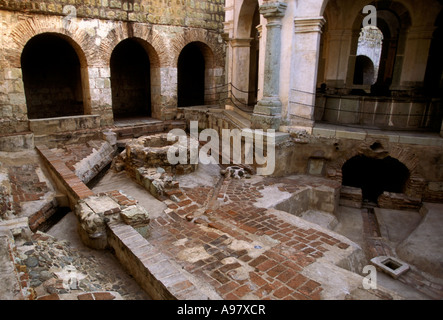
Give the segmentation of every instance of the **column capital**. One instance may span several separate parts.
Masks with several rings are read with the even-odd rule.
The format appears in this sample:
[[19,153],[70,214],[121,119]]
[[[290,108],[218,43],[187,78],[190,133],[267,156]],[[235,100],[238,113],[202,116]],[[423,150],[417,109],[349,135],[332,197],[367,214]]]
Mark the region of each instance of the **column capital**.
[[321,15],[320,17],[306,17],[294,18],[295,33],[305,33],[316,32],[320,33],[322,32],[322,28],[326,21]]
[[281,18],[285,15],[286,7],[287,9],[287,4],[283,2],[277,2],[266,2],[262,4],[259,8],[259,12],[267,19],[272,18]]

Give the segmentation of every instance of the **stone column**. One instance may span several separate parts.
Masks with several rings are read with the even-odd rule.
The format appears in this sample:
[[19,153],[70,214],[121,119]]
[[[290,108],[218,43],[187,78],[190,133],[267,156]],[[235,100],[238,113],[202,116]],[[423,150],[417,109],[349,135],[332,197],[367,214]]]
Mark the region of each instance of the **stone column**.
[[[233,97],[232,98],[235,104],[247,104],[248,102],[249,79],[250,57],[250,52],[251,38],[247,38],[245,39],[231,39],[230,42],[232,50],[233,59],[232,72],[232,86],[231,88]],[[243,105],[239,106],[242,107]]]
[[258,102],[254,109],[254,113],[251,120],[253,128],[260,129],[273,129],[278,130],[281,122],[281,118],[282,104],[279,97],[280,81],[281,35],[281,21],[285,13],[287,7],[287,3],[277,2],[272,3],[265,3],[259,7],[259,11],[267,21],[266,26],[267,34],[266,32],[265,61],[264,73],[263,95],[262,99]]
[[315,94],[316,90],[318,65],[321,31],[326,19],[322,17],[312,17],[310,18],[298,18],[294,19],[295,29],[295,36],[294,41],[295,47],[293,59],[294,59],[294,68],[292,72],[293,83],[290,94],[289,112],[290,122],[291,126],[308,128],[312,128],[314,121]]
[[400,89],[404,89],[407,90],[422,87],[425,76],[427,64],[432,37],[435,27],[433,26],[422,26],[409,29],[407,39],[402,70],[401,73]]
[[[329,88],[343,88],[347,85],[352,85],[355,61],[356,57],[354,53],[350,55],[352,43],[352,40],[355,36],[358,40],[358,34],[353,34],[352,30],[344,30],[330,30],[328,33],[328,44],[327,68],[325,71],[325,79],[326,83]],[[355,41],[355,53],[357,50],[357,45],[358,41]]]

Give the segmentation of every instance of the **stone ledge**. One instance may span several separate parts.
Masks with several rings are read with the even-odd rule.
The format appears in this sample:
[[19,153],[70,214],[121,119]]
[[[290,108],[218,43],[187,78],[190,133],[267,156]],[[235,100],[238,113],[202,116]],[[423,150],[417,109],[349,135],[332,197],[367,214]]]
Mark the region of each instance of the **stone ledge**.
[[9,152],[15,152],[24,150],[33,149],[34,147],[34,134],[30,132],[22,132],[24,133],[12,134],[0,135],[0,151]]
[[108,237],[110,245],[115,250],[115,254],[122,264],[126,266],[128,270],[140,285],[153,299],[168,300],[207,300],[209,297],[202,293],[188,278],[184,272],[173,264],[166,255],[160,252],[154,247],[131,226],[116,222],[108,224],[109,233]]
[[368,129],[364,127],[358,128],[347,128],[344,126],[321,123],[316,123],[313,129],[313,136],[320,138],[336,138],[358,140],[365,140],[371,138],[386,138],[391,142],[403,144],[419,145],[426,146],[443,147],[443,137],[441,137],[435,133],[423,133],[419,132],[415,133],[403,133],[395,131],[387,131]]

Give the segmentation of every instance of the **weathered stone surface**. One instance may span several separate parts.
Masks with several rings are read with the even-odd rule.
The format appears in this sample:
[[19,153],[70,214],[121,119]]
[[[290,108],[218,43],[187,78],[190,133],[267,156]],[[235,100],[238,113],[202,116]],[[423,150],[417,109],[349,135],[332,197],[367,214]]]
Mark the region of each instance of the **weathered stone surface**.
[[138,225],[146,224],[149,223],[149,213],[142,207],[138,205],[134,205],[136,206],[131,206],[121,211],[120,215],[121,215],[122,219],[125,223],[133,226]]

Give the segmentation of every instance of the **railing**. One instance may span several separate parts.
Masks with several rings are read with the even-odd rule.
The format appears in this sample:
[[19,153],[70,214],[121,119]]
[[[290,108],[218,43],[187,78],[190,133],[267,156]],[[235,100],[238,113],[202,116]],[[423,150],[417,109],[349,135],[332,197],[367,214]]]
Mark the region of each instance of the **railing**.
[[[319,93],[315,93],[292,89],[294,93],[295,97],[310,95],[310,99],[315,101],[314,105],[290,99],[289,104],[308,107],[314,109],[314,118],[310,118],[292,114],[291,116],[305,120],[323,122],[358,128],[365,126],[381,129],[404,131],[412,130],[435,131],[440,131],[441,124],[443,116],[442,99],[422,98],[378,97],[371,96],[331,95]],[[311,98],[315,95],[315,99]]]
[[[252,113],[252,107],[256,106],[257,101],[251,103],[247,103],[238,98],[238,93],[248,95],[251,93],[256,93],[256,91],[249,91],[241,90],[231,83],[230,83],[210,88],[205,88],[205,96],[211,96],[218,95],[218,99],[210,100],[205,99],[205,104],[217,104],[223,102],[229,102],[242,111]],[[226,97],[221,97],[222,94],[226,94]]]

